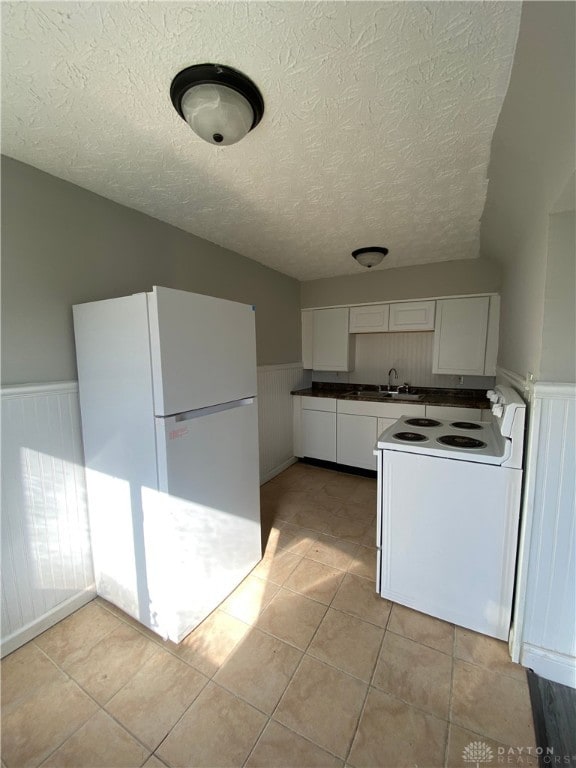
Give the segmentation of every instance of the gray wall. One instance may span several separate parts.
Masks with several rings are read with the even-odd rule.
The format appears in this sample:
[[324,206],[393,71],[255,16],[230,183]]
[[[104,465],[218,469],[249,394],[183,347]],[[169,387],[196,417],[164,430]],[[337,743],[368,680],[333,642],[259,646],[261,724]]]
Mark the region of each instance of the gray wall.
[[73,304],[149,290],[155,284],[256,304],[258,365],[288,363],[300,360],[300,282],[244,257],[7,157],[2,157],[2,382],[6,384],[46,382],[76,378],[71,308]]
[[321,279],[303,282],[301,287],[302,307],[309,307],[421,298],[439,296],[491,292],[498,292],[500,288],[500,277],[498,265],[485,259],[468,260],[450,261],[409,267],[368,271],[355,275]]
[[[502,306],[500,330],[499,364],[523,376],[532,371],[537,379],[546,378],[542,369],[543,329],[548,337],[554,328],[555,357],[569,354],[574,342],[569,318],[573,317],[574,283],[557,295],[558,304],[546,300],[547,283],[552,293],[555,279],[552,273],[558,260],[557,244],[551,241],[552,253],[548,252],[550,217],[575,168],[575,30],[576,8],[574,3],[552,2],[524,2],[517,47],[509,88],[492,142],[487,199],[481,225],[481,252],[483,257],[498,261],[502,270]],[[563,315],[567,322],[563,324],[553,319]],[[552,340],[547,337],[548,355]]]
[[542,351],[540,367],[540,378],[545,381],[556,382],[576,382],[576,302],[575,298],[576,280],[576,213],[572,210],[550,216],[546,279],[544,299],[544,320],[542,334]]

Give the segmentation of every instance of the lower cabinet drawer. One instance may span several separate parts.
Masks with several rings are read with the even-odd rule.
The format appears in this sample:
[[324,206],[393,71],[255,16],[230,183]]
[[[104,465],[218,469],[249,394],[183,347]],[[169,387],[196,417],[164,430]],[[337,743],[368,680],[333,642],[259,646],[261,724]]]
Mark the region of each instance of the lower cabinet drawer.
[[397,419],[404,415],[414,417],[424,417],[426,405],[419,403],[391,402],[356,401],[349,400],[337,400],[337,412],[356,415],[369,416]]
[[301,396],[301,408],[317,411],[337,412],[337,400],[333,398],[306,396]]

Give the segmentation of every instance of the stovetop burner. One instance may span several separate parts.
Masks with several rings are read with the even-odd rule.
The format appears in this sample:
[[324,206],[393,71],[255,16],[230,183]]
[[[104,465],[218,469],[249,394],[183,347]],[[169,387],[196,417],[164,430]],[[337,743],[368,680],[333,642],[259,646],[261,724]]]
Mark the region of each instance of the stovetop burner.
[[419,442],[426,441],[427,437],[419,433],[411,432],[400,432],[394,434],[393,437],[399,440],[407,442]]
[[471,437],[463,435],[445,435],[438,438],[436,442],[452,447],[470,449],[478,449],[486,447],[486,443]]
[[420,427],[436,427],[441,425],[441,422],[433,419],[425,418],[409,418],[411,419],[406,419],[404,423],[411,426]]
[[481,430],[484,428],[482,425],[472,422],[458,421],[450,424],[450,426],[458,429],[473,430]]

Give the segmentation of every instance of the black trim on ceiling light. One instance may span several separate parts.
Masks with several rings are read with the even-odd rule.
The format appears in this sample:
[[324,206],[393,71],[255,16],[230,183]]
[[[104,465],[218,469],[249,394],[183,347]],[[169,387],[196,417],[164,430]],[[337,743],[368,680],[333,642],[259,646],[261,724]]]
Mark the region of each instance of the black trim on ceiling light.
[[230,67],[216,64],[200,64],[188,67],[177,74],[172,81],[170,89],[170,97],[174,107],[181,117],[185,120],[181,105],[182,99],[189,89],[201,84],[217,84],[225,86],[240,93],[251,105],[254,115],[251,129],[258,125],[264,113],[264,100],[257,87],[246,75]]

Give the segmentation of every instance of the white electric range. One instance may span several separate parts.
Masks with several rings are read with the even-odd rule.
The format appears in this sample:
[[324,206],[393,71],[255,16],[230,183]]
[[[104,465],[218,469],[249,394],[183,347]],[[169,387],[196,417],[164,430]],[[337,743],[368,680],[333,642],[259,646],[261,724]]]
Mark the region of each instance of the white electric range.
[[522,474],[525,404],[515,391],[507,387],[498,387],[488,393],[492,406],[492,422],[486,422],[402,417],[379,436],[376,453],[378,458],[378,590],[381,596],[431,615],[500,639],[508,639],[513,594]]

